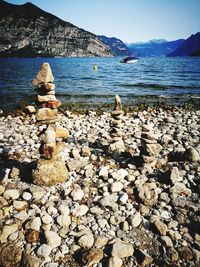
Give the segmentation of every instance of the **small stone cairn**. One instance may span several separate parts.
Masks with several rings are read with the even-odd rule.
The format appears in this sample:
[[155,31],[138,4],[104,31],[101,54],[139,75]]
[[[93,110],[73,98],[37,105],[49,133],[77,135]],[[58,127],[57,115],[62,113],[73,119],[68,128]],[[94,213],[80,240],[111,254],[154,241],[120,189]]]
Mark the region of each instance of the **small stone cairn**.
[[55,98],[55,85],[52,83],[54,79],[49,63],[43,63],[40,70],[35,78],[32,82],[38,92],[39,92],[38,99],[41,108],[38,111],[36,115],[36,121],[43,125],[46,124],[48,125],[44,133],[42,134],[43,138],[43,142],[40,149],[41,158],[38,160],[36,169],[33,173],[33,182],[38,185],[43,186],[50,186],[58,183],[63,182],[67,179],[68,175],[68,171],[65,165],[65,161],[63,159],[63,155],[62,151],[65,149],[64,142],[56,143],[56,138],[66,138],[69,136],[69,132],[58,124],[58,113],[56,108],[60,106],[61,102]]
[[155,134],[153,128],[153,126],[149,124],[145,124],[142,126],[141,143],[141,149],[140,154],[142,158],[144,163],[146,163],[155,162],[155,161],[159,154],[162,148],[162,147],[159,143],[158,145],[158,140],[160,136],[159,134]]
[[124,143],[122,139],[124,134],[123,133],[121,127],[122,129],[122,117],[124,113],[122,109],[122,106],[121,99],[117,94],[115,97],[115,106],[113,111],[111,114],[112,118],[110,126],[111,126],[110,137],[111,135],[112,141],[112,142],[110,146],[110,150],[113,151],[123,152],[124,150]]
[[51,68],[49,64],[50,63],[43,63],[38,73],[34,79],[32,83],[33,85],[36,89],[38,93],[38,100],[40,105],[40,109],[38,111],[36,115],[36,118],[37,122],[41,122],[43,124],[48,124],[56,121],[57,119],[57,109],[61,104],[61,103],[55,96],[55,86],[53,83],[54,79]]

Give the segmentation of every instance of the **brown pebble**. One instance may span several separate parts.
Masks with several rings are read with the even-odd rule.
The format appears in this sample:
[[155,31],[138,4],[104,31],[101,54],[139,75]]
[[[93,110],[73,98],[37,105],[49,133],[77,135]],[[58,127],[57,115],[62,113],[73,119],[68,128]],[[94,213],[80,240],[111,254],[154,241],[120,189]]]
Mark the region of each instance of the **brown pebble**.
[[34,243],[38,241],[39,239],[39,232],[35,230],[28,230],[28,232],[26,234],[26,241],[29,243]]

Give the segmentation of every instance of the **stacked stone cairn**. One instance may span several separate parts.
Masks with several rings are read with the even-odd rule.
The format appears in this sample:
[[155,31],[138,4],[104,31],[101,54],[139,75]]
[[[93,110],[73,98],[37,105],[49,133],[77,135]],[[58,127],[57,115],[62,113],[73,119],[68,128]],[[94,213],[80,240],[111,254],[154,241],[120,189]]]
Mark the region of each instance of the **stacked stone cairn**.
[[[54,79],[49,63],[43,63],[40,70],[35,78],[32,82],[38,92],[39,92],[38,99],[41,108],[39,109],[36,115],[36,121],[40,124],[44,125],[43,131],[45,131],[41,134],[43,141],[40,150],[41,157],[37,163],[37,168],[33,172],[33,182],[38,185],[43,186],[50,186],[58,183],[63,182],[68,178],[68,171],[65,165],[65,161],[63,158],[63,151],[65,148],[65,144],[61,142],[56,143],[56,138],[66,138],[69,136],[69,132],[58,124],[58,112],[56,108],[60,106],[61,102],[55,98],[55,85],[52,83]],[[47,126],[45,130],[45,123]]]
[[38,161],[37,163],[37,167],[33,172],[33,183],[40,186],[51,186],[66,181],[68,177],[68,172],[65,161],[64,154],[65,144],[61,142],[56,143],[56,134],[55,130],[52,126],[48,126],[44,136],[44,140],[45,138],[44,143],[41,148],[41,157]]
[[38,100],[40,109],[38,111],[36,115],[36,118],[37,122],[41,122],[41,124],[48,124],[56,121],[57,119],[57,109],[61,104],[61,103],[55,96],[55,84],[53,84],[54,79],[51,68],[49,64],[50,63],[43,63],[38,73],[34,79],[32,83],[38,93]]
[[112,143],[110,145],[110,150],[113,151],[123,152],[125,148],[124,147],[123,137],[122,126],[122,118],[124,113],[122,109],[122,106],[121,99],[117,94],[115,97],[115,106],[113,111],[111,114],[112,119],[110,124],[111,128],[110,135],[112,139]]
[[162,148],[162,147],[158,142],[158,140],[160,136],[159,134],[155,134],[153,129],[153,125],[149,124],[143,124],[142,128],[141,141],[141,148],[140,155],[142,158],[143,163],[152,163],[152,167],[157,162],[157,158]]

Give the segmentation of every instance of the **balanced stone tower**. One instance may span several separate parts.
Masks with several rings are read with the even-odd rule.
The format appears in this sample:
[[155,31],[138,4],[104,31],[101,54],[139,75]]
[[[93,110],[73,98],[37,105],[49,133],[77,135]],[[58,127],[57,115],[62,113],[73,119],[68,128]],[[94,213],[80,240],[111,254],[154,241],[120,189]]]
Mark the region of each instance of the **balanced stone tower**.
[[36,76],[32,83],[35,87],[38,93],[39,109],[36,115],[36,119],[37,123],[44,125],[48,125],[45,131],[42,135],[43,139],[40,150],[41,157],[37,163],[37,168],[33,172],[33,182],[38,185],[43,186],[50,186],[58,183],[63,182],[68,178],[68,171],[65,165],[65,161],[63,160],[62,153],[65,144],[61,142],[56,144],[56,138],[66,138],[69,136],[69,132],[58,124],[58,113],[57,108],[61,105],[60,101],[56,99],[55,94],[55,86],[53,83],[54,79],[49,63],[43,63],[40,70]]
[[111,115],[113,119],[111,122],[111,125],[112,129],[110,133],[111,136],[114,141],[117,141],[122,139],[123,134],[121,130],[121,125],[122,127],[121,121],[123,113],[122,108],[121,100],[119,96],[117,94],[115,97],[115,105],[114,110],[111,114]]
[[32,83],[38,93],[38,100],[40,109],[38,111],[36,115],[36,118],[37,122],[41,122],[41,124],[48,124],[56,121],[57,119],[57,109],[61,104],[61,103],[55,96],[55,84],[53,84],[54,79],[49,63],[43,63],[38,73],[34,79]]
[[157,162],[157,158],[162,148],[162,147],[158,142],[159,136],[160,138],[159,134],[155,134],[152,126],[148,124],[144,124],[142,127],[141,142],[141,146],[140,155],[142,159],[143,163],[149,163],[153,166]]
[[123,139],[122,139],[124,135],[122,131],[122,117],[124,113],[122,109],[122,106],[121,99],[117,94],[115,97],[115,106],[113,111],[111,114],[112,119],[110,124],[111,128],[110,135],[112,139],[112,143],[110,145],[110,150],[112,151],[123,152],[125,148],[124,149],[124,144]]

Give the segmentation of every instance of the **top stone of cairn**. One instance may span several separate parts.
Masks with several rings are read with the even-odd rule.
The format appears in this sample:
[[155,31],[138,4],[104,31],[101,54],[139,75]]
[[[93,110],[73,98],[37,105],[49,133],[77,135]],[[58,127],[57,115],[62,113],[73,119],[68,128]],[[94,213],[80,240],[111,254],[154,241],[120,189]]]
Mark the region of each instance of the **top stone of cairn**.
[[115,97],[115,105],[114,110],[119,111],[123,110],[122,109],[122,106],[121,99],[117,94]]
[[51,83],[55,80],[54,79],[51,68],[49,64],[50,63],[43,63],[38,73],[34,79],[32,83],[35,87],[40,87],[42,84],[47,83]]

